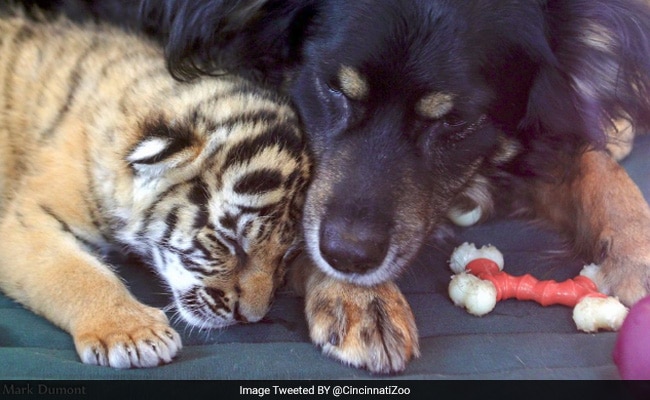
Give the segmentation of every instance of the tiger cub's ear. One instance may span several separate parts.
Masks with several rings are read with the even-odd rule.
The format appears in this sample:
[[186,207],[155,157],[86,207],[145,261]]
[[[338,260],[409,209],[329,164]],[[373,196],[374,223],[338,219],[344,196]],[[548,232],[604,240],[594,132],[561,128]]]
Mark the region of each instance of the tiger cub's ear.
[[201,140],[195,135],[191,125],[183,122],[169,122],[162,116],[145,120],[140,127],[141,138],[130,151],[126,159],[130,166],[139,174],[160,175],[169,169],[181,167],[192,162],[200,152]]

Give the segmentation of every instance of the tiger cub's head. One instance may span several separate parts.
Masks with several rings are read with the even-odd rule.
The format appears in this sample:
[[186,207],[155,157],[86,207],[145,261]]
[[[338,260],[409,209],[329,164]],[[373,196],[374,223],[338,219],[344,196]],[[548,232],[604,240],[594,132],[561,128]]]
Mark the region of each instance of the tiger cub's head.
[[[299,228],[304,192],[309,179],[310,159],[295,116],[290,107],[274,94],[235,86],[227,90],[208,87],[192,90],[176,105],[172,100],[168,111],[149,114],[137,125],[138,140],[128,150],[126,159],[131,177],[132,214],[121,231],[120,239],[134,247],[147,258],[172,292],[177,311],[188,323],[204,328],[217,328],[240,322],[259,321],[269,309],[276,289],[283,279],[287,257],[300,240]],[[179,117],[178,110],[189,110]]]

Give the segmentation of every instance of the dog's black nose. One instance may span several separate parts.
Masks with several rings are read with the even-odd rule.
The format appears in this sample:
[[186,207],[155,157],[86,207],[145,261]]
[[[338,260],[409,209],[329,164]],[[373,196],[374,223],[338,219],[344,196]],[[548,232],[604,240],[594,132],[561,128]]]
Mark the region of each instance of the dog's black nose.
[[320,233],[320,250],[323,257],[332,267],[343,273],[357,273],[361,274],[369,272],[381,265],[387,253],[389,244],[389,231],[384,224],[368,222],[359,219],[339,218],[330,218],[323,222]]

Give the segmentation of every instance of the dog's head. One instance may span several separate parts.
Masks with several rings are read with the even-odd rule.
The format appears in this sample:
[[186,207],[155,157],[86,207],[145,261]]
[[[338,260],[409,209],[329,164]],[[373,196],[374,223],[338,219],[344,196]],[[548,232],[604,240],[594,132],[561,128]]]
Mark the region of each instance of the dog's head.
[[486,156],[495,151],[499,134],[487,113],[494,94],[481,75],[468,32],[459,22],[462,17],[455,6],[443,6],[431,2],[374,4],[355,2],[350,5],[327,41],[311,40],[305,48],[306,61],[293,78],[291,90],[318,161],[318,168],[308,195],[304,227],[308,248],[313,259],[324,271],[363,284],[373,284],[391,277],[414,257],[422,242],[434,226],[442,222],[450,203],[464,188]]
[[[167,0],[163,29],[169,34],[168,53],[171,68],[183,76],[223,69],[252,70],[276,84],[282,79],[299,112],[316,158],[316,169],[306,204],[304,226],[309,252],[320,268],[332,275],[363,284],[374,284],[394,277],[415,256],[426,237],[444,220],[448,209],[496,159],[513,174],[542,168],[556,151],[572,151],[588,142],[604,145],[604,131],[616,117],[650,125],[650,43],[650,14],[643,4],[630,0],[465,1],[435,0],[407,1],[280,0],[237,2],[183,2]],[[503,160],[503,143],[517,141],[520,151]],[[145,1],[143,11],[155,11],[154,2]],[[178,7],[183,8],[184,18],[172,17],[170,10],[179,15]]]

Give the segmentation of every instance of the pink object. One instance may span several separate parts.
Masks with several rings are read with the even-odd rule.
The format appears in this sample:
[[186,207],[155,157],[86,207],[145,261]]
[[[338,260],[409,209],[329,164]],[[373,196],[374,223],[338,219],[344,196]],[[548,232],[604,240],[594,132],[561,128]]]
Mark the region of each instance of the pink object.
[[616,365],[622,378],[626,380],[650,380],[650,295],[636,303],[630,310],[620,329],[613,354],[613,358]]

